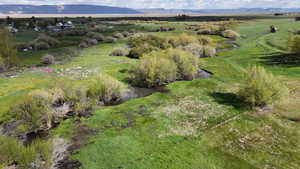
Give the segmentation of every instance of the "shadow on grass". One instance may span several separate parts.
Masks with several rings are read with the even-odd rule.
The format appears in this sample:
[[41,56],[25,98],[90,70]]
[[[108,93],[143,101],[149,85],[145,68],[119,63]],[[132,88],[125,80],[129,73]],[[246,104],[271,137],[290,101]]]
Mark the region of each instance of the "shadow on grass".
[[233,93],[228,93],[212,92],[214,93],[210,93],[210,95],[217,103],[225,105],[233,106],[235,109],[240,110],[247,110],[252,109],[248,106],[250,105],[245,104],[243,100],[235,94]]
[[275,54],[268,55],[261,57],[262,61],[262,63],[269,65],[278,65],[285,66],[289,67],[300,66],[300,56],[298,56],[294,54],[290,54],[274,53]]

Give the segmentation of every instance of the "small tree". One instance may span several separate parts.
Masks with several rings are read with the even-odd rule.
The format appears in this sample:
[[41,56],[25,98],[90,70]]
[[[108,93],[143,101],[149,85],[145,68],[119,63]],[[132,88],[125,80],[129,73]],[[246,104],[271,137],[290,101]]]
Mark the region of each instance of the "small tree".
[[17,52],[15,45],[15,40],[12,35],[7,31],[9,30],[2,29],[4,30],[0,30],[0,38],[1,36],[0,44],[0,56],[3,60],[3,62],[6,68],[9,68],[13,66],[17,65],[18,61]]
[[277,102],[282,100],[284,97],[288,95],[289,91],[287,87],[283,84],[271,73],[266,71],[263,67],[257,66],[253,66],[246,72],[244,81],[239,92],[239,96],[241,96],[246,102],[251,104],[251,106],[258,106],[262,107],[268,105],[273,104]]

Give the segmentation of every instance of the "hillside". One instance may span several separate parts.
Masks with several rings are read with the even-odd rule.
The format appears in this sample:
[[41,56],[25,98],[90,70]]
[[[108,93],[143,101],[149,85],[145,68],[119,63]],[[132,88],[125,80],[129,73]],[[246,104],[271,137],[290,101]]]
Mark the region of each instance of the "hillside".
[[247,8],[227,9],[171,9],[157,8],[153,8],[151,9],[139,9],[140,12],[147,13],[151,13],[170,14],[186,13],[191,14],[235,14],[250,13],[248,14],[255,13],[285,13],[296,12],[300,12],[300,9],[298,8]]
[[0,13],[5,14],[138,14],[142,12],[127,8],[114,7],[104,6],[84,5],[43,5],[39,6],[29,5],[0,5]]

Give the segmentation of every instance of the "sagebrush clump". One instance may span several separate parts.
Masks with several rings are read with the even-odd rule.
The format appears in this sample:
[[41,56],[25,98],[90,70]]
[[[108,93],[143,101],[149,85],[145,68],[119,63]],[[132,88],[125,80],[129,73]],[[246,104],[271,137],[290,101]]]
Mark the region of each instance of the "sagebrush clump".
[[245,74],[245,78],[238,93],[240,97],[244,99],[246,103],[248,103],[252,106],[257,106],[261,107],[274,104],[282,100],[288,95],[289,91],[287,87],[277,78],[271,73],[266,71],[263,67],[259,66],[254,66],[250,68],[249,68]]
[[174,61],[177,67],[177,79],[180,80],[190,80],[194,79],[197,75],[199,69],[198,58],[193,56],[191,53],[178,49],[168,49],[165,51],[163,51],[163,55],[165,55],[165,57],[169,58]]
[[103,41],[104,41],[105,38],[102,34],[93,32],[89,32],[89,34],[88,32],[86,36],[89,38],[94,39],[95,39],[100,42]]
[[88,97],[95,99],[98,103],[99,104],[103,103],[105,105],[109,105],[117,103],[120,101],[121,97],[122,87],[123,89],[122,83],[115,79],[107,75],[104,75],[102,74],[92,80],[91,82],[87,92]]
[[111,56],[127,56],[129,54],[128,49],[124,48],[118,48],[114,49],[110,55]]
[[226,38],[228,38],[234,40],[238,39],[240,36],[238,33],[232,30],[226,30],[222,32],[221,35]]
[[148,36],[143,36],[135,38],[131,38],[129,41],[129,46],[131,49],[129,53],[128,57],[133,58],[138,58],[142,57],[142,55],[149,53],[156,50],[162,49],[166,49],[171,47],[171,45],[169,44],[167,39],[152,35],[146,35]]
[[44,141],[35,141],[29,145],[24,145],[19,141],[15,138],[12,137],[0,136],[0,165],[4,165],[4,167],[8,166],[12,164],[16,163],[18,168],[22,169],[26,169],[31,168],[33,163],[39,163],[42,158],[43,161],[43,167],[48,167],[51,163],[52,151],[52,147],[50,142]]
[[177,67],[175,63],[175,62],[170,59],[165,57],[161,57],[161,53],[156,51],[154,51],[142,57],[140,62],[139,64],[134,66],[131,72],[131,80],[134,85],[144,87],[155,87],[164,85],[174,81],[177,79]]
[[131,80],[134,85],[145,87],[155,87],[165,85],[171,82],[178,80],[190,80],[196,77],[199,67],[198,63],[198,59],[191,54],[180,49],[173,49],[169,48],[171,49],[154,51],[143,56],[139,64],[134,66],[131,71]]
[[45,34],[42,34],[34,41],[38,43],[41,42],[47,43],[50,47],[54,47],[58,45],[59,45],[60,42],[56,39]]
[[169,39],[169,43],[175,48],[182,46],[186,46],[190,44],[197,43],[199,43],[198,39],[194,36],[189,35],[184,33],[184,34],[179,35],[178,37]]
[[46,65],[53,64],[54,64],[55,61],[55,57],[53,55],[47,54],[43,56],[41,60],[42,60],[41,63]]

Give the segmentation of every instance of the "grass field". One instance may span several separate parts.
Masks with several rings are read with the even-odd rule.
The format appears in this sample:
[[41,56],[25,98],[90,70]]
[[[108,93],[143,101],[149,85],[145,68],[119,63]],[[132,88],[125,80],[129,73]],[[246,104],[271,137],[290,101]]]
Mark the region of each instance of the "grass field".
[[[237,41],[241,48],[220,53],[218,57],[205,59],[205,68],[216,74],[212,79],[204,80],[196,80],[189,82],[177,82],[168,86],[170,93],[158,93],[148,97],[130,101],[118,106],[98,109],[93,117],[83,120],[82,123],[98,130],[98,134],[90,139],[91,144],[82,147],[74,157],[84,164],[82,168],[91,169],[125,168],[130,169],[168,169],[248,169],[262,168],[295,169],[300,167],[299,158],[300,148],[297,142],[300,136],[298,123],[290,121],[282,116],[297,118],[299,114],[299,97],[300,67],[291,65],[270,65],[265,63],[271,62],[271,56],[276,55],[284,49],[285,41],[280,39],[286,39],[289,29],[298,28],[300,24],[290,20],[264,20],[244,23],[235,28],[245,37]],[[264,113],[256,113],[241,105],[234,94],[242,77],[242,73],[249,64],[259,64],[264,66],[286,81],[293,92],[288,103],[277,107],[272,112]],[[279,26],[280,30],[279,34],[268,34],[268,27],[273,24]],[[58,129],[57,133],[70,133],[63,130],[72,123],[66,121],[62,128]],[[119,76],[111,72],[111,76]],[[112,66],[106,70],[112,70]]]
[[[244,22],[235,28],[243,37],[236,42],[242,47],[236,49],[220,52],[217,57],[202,59],[204,68],[214,73],[213,78],[176,82],[167,86],[167,92],[157,93],[150,96],[129,101],[117,106],[96,108],[94,115],[89,118],[82,118],[78,124],[78,118],[65,120],[59,127],[52,131],[52,135],[58,135],[72,140],[77,131],[83,125],[95,130],[96,134],[88,137],[88,144],[84,145],[71,157],[80,161],[83,169],[241,169],[300,169],[300,124],[289,119],[300,120],[300,70],[299,63],[283,63],[273,60],[286,54],[286,39],[289,31],[300,27],[300,23],[290,19],[279,19],[277,20],[258,20]],[[108,55],[114,48],[125,45],[126,41],[118,41],[117,44],[101,44],[83,51],[80,57],[76,57],[66,64],[50,66],[54,73],[44,72],[45,67],[37,68],[27,68],[22,72],[18,73],[16,78],[0,77],[0,120],[4,121],[7,117],[6,113],[9,107],[19,100],[27,92],[36,88],[44,88],[55,85],[57,82],[70,80],[73,85],[87,85],[89,80],[77,80],[87,71],[95,73],[104,72],[126,83],[127,70],[131,63],[139,61],[125,57],[113,57]],[[248,66],[255,64],[262,65],[284,81],[292,91],[289,99],[268,112],[251,110],[240,102],[236,95],[237,90],[243,77],[243,72]],[[179,26],[176,32],[159,33],[160,36],[174,36],[180,34],[183,27]],[[270,24],[280,27],[280,32],[273,34],[268,33]],[[71,69],[82,67],[70,73],[67,69]],[[213,38],[220,40],[218,36]]]

